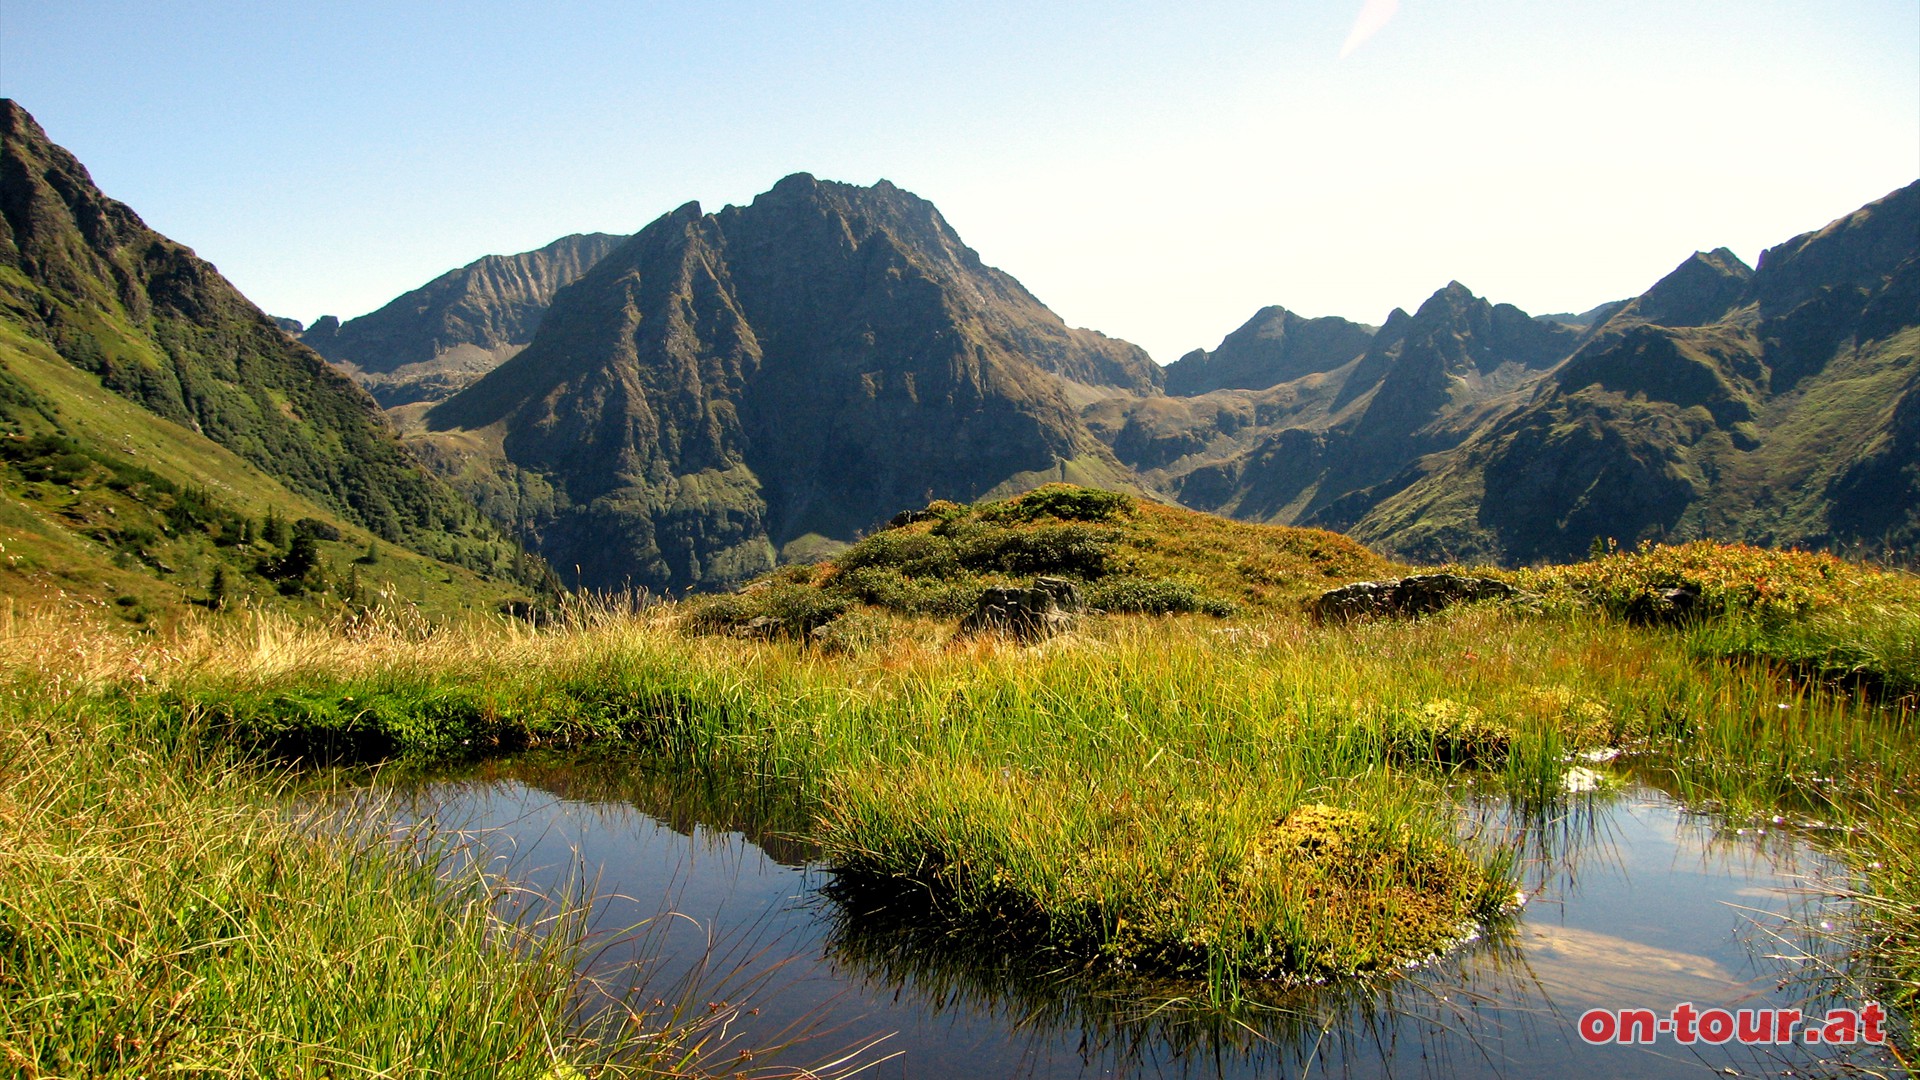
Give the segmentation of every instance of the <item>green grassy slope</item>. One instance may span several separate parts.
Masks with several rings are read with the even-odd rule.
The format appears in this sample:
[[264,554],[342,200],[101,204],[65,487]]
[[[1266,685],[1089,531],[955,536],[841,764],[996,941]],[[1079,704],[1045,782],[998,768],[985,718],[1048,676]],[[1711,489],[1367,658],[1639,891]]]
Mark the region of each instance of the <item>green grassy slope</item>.
[[[191,605],[242,604],[301,611],[404,600],[431,615],[492,606],[526,592],[509,582],[517,550],[484,532],[446,537],[464,545],[465,560],[495,570],[491,577],[386,542],[336,509],[293,491],[220,445],[102,388],[97,377],[67,364],[53,349],[0,321],[0,595],[30,602],[60,600],[133,621],[172,617]],[[313,562],[304,568],[285,563],[297,530],[312,533]],[[287,525],[285,537],[269,536],[268,515]],[[216,598],[216,573],[225,579]]]
[[[53,142],[17,103],[0,99],[0,439],[0,485],[6,492],[8,594],[113,596],[133,618],[195,598],[212,602],[268,595],[298,599],[320,595],[358,604],[395,587],[435,610],[460,607],[467,595],[486,605],[545,578],[543,565],[522,555],[473,507],[411,457],[375,403],[313,352],[293,341],[194,252],[147,228],[134,211],[97,190],[82,164]],[[267,531],[269,510],[278,524],[307,526]]]
[[[97,190],[82,164],[50,140],[29,115],[13,101],[0,99],[0,325],[15,351],[37,342],[40,352],[95,377],[87,393],[107,391],[167,421],[206,437],[293,492],[389,542],[482,572],[494,572],[484,553],[475,558],[472,540],[498,541],[480,513],[412,459],[374,402],[316,354],[297,343],[192,251],[146,227],[134,211]],[[27,395],[15,393],[7,410],[16,428],[26,414],[49,415]],[[71,384],[46,399],[72,409]]]

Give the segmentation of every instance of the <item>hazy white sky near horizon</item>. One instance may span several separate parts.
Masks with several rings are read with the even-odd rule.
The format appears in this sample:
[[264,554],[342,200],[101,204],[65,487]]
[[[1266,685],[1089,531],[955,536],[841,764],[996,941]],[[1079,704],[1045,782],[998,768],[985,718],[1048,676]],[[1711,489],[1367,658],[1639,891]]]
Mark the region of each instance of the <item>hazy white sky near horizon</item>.
[[1641,291],[1694,250],[1726,245],[1745,259],[1920,177],[1920,5],[1911,0],[1560,0],[1317,0],[1310,2],[649,3],[639,2],[281,4],[0,0],[0,86],[155,228],[197,249],[267,311],[299,318],[358,315],[479,255],[527,250],[571,231],[632,232],[690,198],[711,209],[748,200],[791,171],[865,184],[884,177],[931,200],[986,261],[1012,273],[1068,321],[1141,343],[1163,362],[1218,340],[1266,303],[1379,323],[1394,306],[1412,308],[1450,279],[1534,313],[1575,310]]

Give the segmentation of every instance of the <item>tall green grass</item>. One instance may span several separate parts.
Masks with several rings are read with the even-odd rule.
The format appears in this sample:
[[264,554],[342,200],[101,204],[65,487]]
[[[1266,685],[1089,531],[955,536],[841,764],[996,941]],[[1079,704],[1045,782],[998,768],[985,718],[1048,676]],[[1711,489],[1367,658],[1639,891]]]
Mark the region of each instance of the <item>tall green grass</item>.
[[[1275,617],[1222,633],[1209,621],[1112,618],[1037,650],[989,640],[944,646],[916,638],[859,656],[828,655],[800,644],[685,637],[663,623],[630,618],[560,636],[513,638],[448,659],[434,650],[303,661],[273,673],[204,668],[149,699],[158,710],[204,716],[226,739],[300,753],[479,754],[501,746],[614,744],[683,772],[749,780],[792,800],[835,865],[876,887],[933,898],[939,917],[989,934],[1003,947],[1053,949],[1068,961],[1204,976],[1225,996],[1245,977],[1314,977],[1384,968],[1437,951],[1513,896],[1505,854],[1458,840],[1446,783],[1458,770],[1494,768],[1517,796],[1553,800],[1573,752],[1591,747],[1660,747],[1719,739],[1715,718],[1781,696],[1785,683],[1769,670],[1702,660],[1674,647],[1671,636],[1592,615],[1520,616],[1497,609],[1468,609],[1417,622],[1321,628],[1300,617]],[[1728,747],[1763,745],[1725,731]]]
[[[518,1077],[782,1075],[753,1065],[751,1051],[727,1027],[746,1005],[718,1006],[646,990],[606,999],[576,973],[592,943],[586,901],[578,895],[503,905],[503,882],[473,873],[445,877],[442,840],[425,833],[390,836],[379,803],[328,801],[289,771],[238,758],[199,728],[194,713],[141,707],[137,685],[92,682],[102,669],[147,671],[147,660],[68,639],[68,681],[14,669],[0,688],[0,1072],[26,1077],[153,1076]],[[26,651],[52,642],[15,632],[9,642]]]

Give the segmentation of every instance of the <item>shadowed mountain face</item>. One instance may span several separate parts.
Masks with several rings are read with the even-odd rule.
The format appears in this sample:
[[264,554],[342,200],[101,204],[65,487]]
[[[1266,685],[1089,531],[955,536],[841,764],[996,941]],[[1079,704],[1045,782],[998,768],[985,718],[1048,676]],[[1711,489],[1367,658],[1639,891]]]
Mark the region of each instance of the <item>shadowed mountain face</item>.
[[846,537],[931,495],[959,498],[1060,475],[1140,488],[1246,520],[1346,528],[1373,545],[1413,557],[1518,561],[1579,556],[1598,535],[1624,541],[1697,536],[1817,544],[1914,540],[1916,395],[1910,393],[1920,288],[1911,188],[1767,253],[1756,271],[1724,249],[1692,255],[1642,295],[1573,317],[1535,318],[1450,282],[1412,312],[1394,311],[1378,329],[1265,308],[1211,352],[1195,352],[1168,369],[1164,394],[1130,347],[1064,327],[1008,277],[981,265],[925,203],[886,185],[866,190],[793,177],[746,208],[669,214],[561,296],[533,348],[436,412],[427,439],[488,503],[586,581],[715,584]]
[[298,335],[301,341],[353,374],[385,407],[443,399],[466,387],[530,342],[556,291],[580,276],[626,238],[599,233],[570,235],[534,251],[508,256],[487,256],[400,296],[378,310],[343,323],[328,315]]
[[[449,531],[483,526],[471,507],[417,465],[372,400],[310,350],[296,343],[194,252],[149,229],[130,208],[101,194],[75,157],[52,143],[28,113],[10,100],[0,100],[0,343],[12,348],[50,349],[66,362],[98,378],[100,386],[231,450],[253,466],[381,536],[425,549],[438,548]],[[27,426],[62,431],[61,404],[27,388],[25,376],[0,363],[0,410],[12,427],[30,412],[38,416]]]
[[1641,296],[1630,302],[1623,310],[1625,316],[1668,327],[1702,326],[1716,322],[1745,300],[1753,275],[1752,270],[1728,249],[1721,248],[1711,252],[1697,252]]
[[1072,400],[1089,395],[1158,392],[1159,370],[1138,347],[1066,326],[1010,277],[982,264],[927,202],[884,182],[865,189],[796,174],[747,205],[705,215],[692,203],[654,222],[557,295],[531,345],[474,385],[428,412],[422,441],[498,516],[525,531],[555,565],[589,585],[678,589],[729,582],[768,568],[784,546],[790,555],[848,540],[906,506],[1066,478],[1128,487],[1131,478],[1080,422]]
[[[1210,352],[1196,351],[1162,373],[1136,346],[1065,325],[1011,277],[982,263],[928,203],[883,181],[869,189],[793,175],[748,205],[708,214],[690,203],[629,238],[571,237],[522,256],[480,260],[343,327],[328,319],[304,331],[397,403],[417,451],[579,585],[680,590],[738,582],[785,560],[818,557],[929,498],[970,500],[1059,480],[1154,493],[1251,521],[1332,526],[1404,557],[1517,561],[1578,556],[1593,540],[1702,537],[1802,544],[1920,543],[1920,184],[1770,250],[1752,270],[1725,249],[1693,255],[1644,294],[1575,316],[1533,317],[1453,283],[1377,328],[1265,308]],[[468,505],[413,464],[369,399],[200,261],[93,188],[84,171],[9,102],[0,107],[0,359],[33,353],[208,438],[377,533],[427,549],[493,548]],[[57,430],[59,407],[0,365],[0,415]]]

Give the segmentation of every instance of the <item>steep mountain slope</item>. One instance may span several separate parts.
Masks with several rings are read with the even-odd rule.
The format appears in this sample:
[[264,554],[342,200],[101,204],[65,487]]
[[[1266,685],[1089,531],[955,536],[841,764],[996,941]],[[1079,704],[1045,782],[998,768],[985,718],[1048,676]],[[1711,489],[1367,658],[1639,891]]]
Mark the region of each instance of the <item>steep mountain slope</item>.
[[[1135,346],[1066,326],[1011,277],[980,262],[930,204],[883,181],[868,189],[795,174],[742,208],[680,207],[632,237],[576,236],[519,256],[483,258],[342,327],[328,319],[303,333],[391,402],[415,452],[577,584],[676,591],[742,581],[782,560],[813,559],[842,548],[903,507],[1011,493],[1059,480],[1153,494],[1248,521],[1337,527],[1398,556],[1522,561],[1580,555],[1593,540],[1708,537],[1822,545],[1920,542],[1920,183],[1767,252],[1756,270],[1725,249],[1693,254],[1643,295],[1576,315],[1533,317],[1453,283],[1375,327],[1265,307],[1212,350],[1197,350],[1162,372]],[[192,518],[221,469],[208,464],[141,497],[60,505],[62,490],[147,483],[113,466],[112,425],[78,423],[101,396],[217,444],[282,482],[304,516],[498,573],[526,565],[453,490],[419,470],[371,401],[200,261],[93,188],[84,170],[9,102],[0,109],[0,415],[8,520],[120,537],[102,516],[183,514],[217,546],[228,517]],[[149,567],[174,557],[113,540],[104,550]],[[230,510],[244,518],[279,498],[267,493]]]
[[577,278],[626,238],[597,233],[569,235],[534,251],[509,256],[489,255],[398,297],[375,312],[342,323],[328,315],[299,335],[301,341],[355,376],[384,406],[442,400],[473,382],[530,342],[556,291]]
[[530,346],[468,389],[426,413],[418,441],[498,519],[513,524],[567,575],[593,586],[637,585],[674,590],[739,580],[770,567],[781,550],[792,556],[841,544],[905,506],[1064,479],[1126,487],[1131,476],[1078,421],[1074,399],[1158,390],[1160,371],[1136,346],[1066,326],[1008,275],[984,265],[928,203],[883,181],[871,188],[824,182],[799,173],[749,204],[706,215],[692,203],[655,221],[558,294]]
[[1578,555],[1598,536],[1621,541],[1707,537],[1825,546],[1862,542],[1906,547],[1920,539],[1920,405],[1920,182],[1821,229],[1769,250],[1751,273],[1724,251],[1694,256],[1606,322],[1551,378],[1536,401],[1489,424],[1452,452],[1423,460],[1318,518],[1317,524],[1352,527],[1356,536],[1412,557],[1455,556],[1523,561]]
[[[100,549],[101,536],[126,532],[102,518],[157,513],[193,504],[213,515],[159,525],[157,537],[186,529],[239,542],[238,521],[269,509],[311,519],[368,551],[373,537],[486,570],[512,564],[512,550],[473,509],[409,455],[372,400],[308,349],[296,344],[193,252],[148,229],[132,210],[100,193],[78,161],[53,143],[18,104],[0,99],[0,420],[6,511],[18,543],[44,544],[43,569],[67,569],[68,555]],[[160,559],[127,558],[165,576]],[[135,471],[107,467],[129,457]],[[94,486],[113,494],[91,499]]]
[[380,541],[338,511],[288,489],[225,448],[102,387],[97,377],[70,364],[44,342],[28,338],[14,325],[0,319],[0,596],[71,607],[134,622],[163,621],[189,607],[271,606],[303,613],[398,601],[434,615],[485,608],[530,594],[508,580],[516,559],[528,563],[509,543],[483,535],[449,540],[463,544],[461,562],[496,570],[490,577]]

